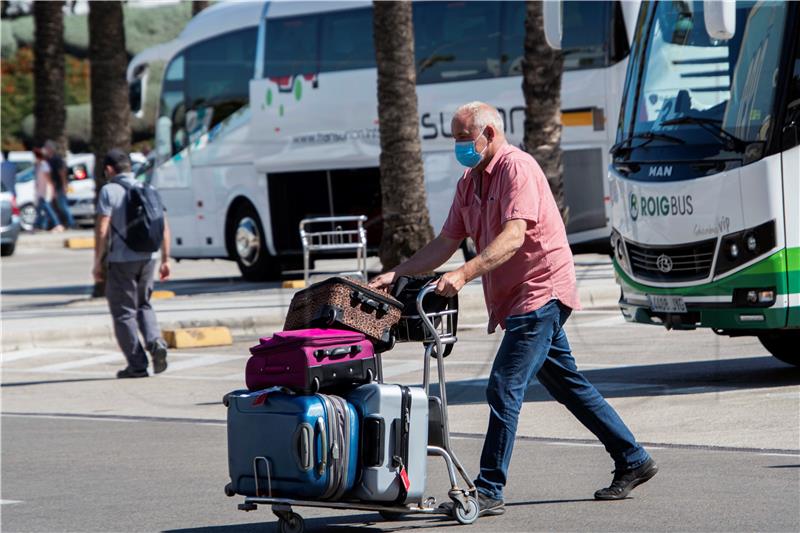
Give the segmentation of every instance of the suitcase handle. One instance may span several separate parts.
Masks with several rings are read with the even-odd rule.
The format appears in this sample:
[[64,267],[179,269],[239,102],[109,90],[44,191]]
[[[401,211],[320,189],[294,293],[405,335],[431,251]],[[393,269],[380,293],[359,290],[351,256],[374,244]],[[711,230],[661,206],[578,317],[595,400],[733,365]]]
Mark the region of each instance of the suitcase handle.
[[321,451],[319,463],[317,467],[318,473],[319,475],[323,475],[327,468],[327,460],[328,444],[324,420],[321,417],[316,420],[315,428],[319,431],[321,439]]
[[381,311],[385,313],[389,312],[390,308],[389,304],[380,302],[359,291],[353,290],[351,294],[352,298],[359,301],[361,304],[374,309],[377,311]]
[[324,358],[336,358],[351,355],[356,355],[362,351],[362,345],[355,345],[329,349],[319,349],[314,351],[314,355],[318,360]]

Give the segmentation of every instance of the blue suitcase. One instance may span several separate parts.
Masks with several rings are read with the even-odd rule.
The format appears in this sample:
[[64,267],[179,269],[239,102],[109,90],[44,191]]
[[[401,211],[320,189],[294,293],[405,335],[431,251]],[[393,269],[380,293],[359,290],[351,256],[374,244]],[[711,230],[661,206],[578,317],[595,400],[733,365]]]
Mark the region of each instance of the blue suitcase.
[[359,429],[358,417],[352,405],[340,397],[320,394],[300,395],[268,390],[264,391],[235,391],[226,395],[223,402],[227,407],[228,458],[231,483],[224,488],[227,495],[263,496],[286,497],[319,500],[336,500],[353,487],[357,472]]

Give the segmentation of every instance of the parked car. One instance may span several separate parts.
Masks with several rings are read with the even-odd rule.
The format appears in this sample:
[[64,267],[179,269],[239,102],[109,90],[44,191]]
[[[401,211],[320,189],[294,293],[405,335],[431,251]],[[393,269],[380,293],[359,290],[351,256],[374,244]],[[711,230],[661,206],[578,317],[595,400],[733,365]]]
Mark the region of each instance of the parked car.
[[36,218],[35,193],[35,183],[33,166],[28,168],[16,174],[16,199],[20,214],[20,225],[23,230],[29,231],[33,229]]
[[[94,225],[95,207],[95,183],[93,174],[94,164],[94,154],[69,154],[66,160],[68,171],[68,184],[67,193],[68,203],[72,215],[78,225],[89,226]],[[36,219],[34,169],[31,167],[18,173],[16,178],[17,198],[20,209],[21,227],[25,230],[32,230]],[[135,173],[147,163],[147,159],[139,152],[131,153],[133,168]]]
[[6,189],[5,185],[0,184],[0,255],[5,256],[11,256],[14,252],[20,229],[20,214],[15,197],[11,192]]

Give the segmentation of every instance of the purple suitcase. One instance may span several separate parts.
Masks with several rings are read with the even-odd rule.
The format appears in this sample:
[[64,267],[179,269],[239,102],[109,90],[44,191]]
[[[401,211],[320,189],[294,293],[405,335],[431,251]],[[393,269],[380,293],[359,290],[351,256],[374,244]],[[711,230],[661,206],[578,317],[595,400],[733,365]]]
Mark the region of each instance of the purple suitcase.
[[334,329],[301,329],[276,333],[271,337],[260,338],[260,345],[250,348],[251,356],[246,365],[246,385],[249,390],[259,390],[276,386],[285,387],[300,393],[308,394],[343,386],[368,383],[378,374],[376,357],[372,343],[361,333]]

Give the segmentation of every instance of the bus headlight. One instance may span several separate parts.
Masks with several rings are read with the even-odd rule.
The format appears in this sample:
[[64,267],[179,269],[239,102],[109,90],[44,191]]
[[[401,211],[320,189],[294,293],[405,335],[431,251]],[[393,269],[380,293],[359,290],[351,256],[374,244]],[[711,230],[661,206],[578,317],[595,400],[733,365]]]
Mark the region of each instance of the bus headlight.
[[745,242],[747,250],[751,253],[755,253],[758,247],[758,243],[756,238],[754,234],[750,232],[745,234]]
[[776,243],[775,221],[772,220],[758,226],[723,236],[721,240],[715,271],[717,275],[733,269],[771,250]]

